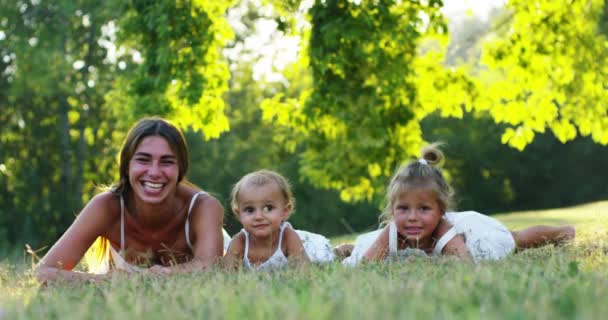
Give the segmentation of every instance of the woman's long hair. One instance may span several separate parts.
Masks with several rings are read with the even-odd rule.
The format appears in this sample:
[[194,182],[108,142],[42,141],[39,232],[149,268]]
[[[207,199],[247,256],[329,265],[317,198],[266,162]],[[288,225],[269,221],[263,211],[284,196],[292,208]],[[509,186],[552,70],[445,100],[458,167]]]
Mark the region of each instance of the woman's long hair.
[[[184,184],[195,189],[200,189],[185,179],[189,167],[188,150],[185,138],[180,130],[172,124],[166,120],[158,117],[148,117],[140,120],[131,127],[121,147],[119,163],[119,181],[110,187],[104,187],[105,191],[109,191],[117,197],[126,197],[131,190],[131,186],[129,180],[129,165],[130,161],[142,140],[147,137],[152,136],[159,136],[165,139],[177,157],[178,169],[178,184]],[[93,273],[100,273],[107,272],[110,267],[110,244],[107,238],[99,236],[87,251],[84,257],[84,261],[89,271]]]

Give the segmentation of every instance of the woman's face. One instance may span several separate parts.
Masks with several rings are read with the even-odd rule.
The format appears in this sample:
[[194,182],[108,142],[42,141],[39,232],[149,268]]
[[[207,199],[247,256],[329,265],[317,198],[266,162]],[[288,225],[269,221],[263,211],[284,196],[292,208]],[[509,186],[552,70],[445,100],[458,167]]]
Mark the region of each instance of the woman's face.
[[176,187],[178,182],[179,170],[178,159],[168,143],[162,136],[147,136],[141,140],[129,162],[128,176],[130,185],[135,196],[147,203],[161,203],[175,193]]

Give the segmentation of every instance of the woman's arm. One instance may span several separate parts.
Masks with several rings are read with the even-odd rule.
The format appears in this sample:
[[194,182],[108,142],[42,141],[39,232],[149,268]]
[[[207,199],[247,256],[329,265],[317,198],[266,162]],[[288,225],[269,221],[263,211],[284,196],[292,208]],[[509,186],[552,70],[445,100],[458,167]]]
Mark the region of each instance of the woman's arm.
[[188,262],[169,267],[161,266],[154,266],[148,269],[149,273],[158,274],[187,273],[197,271],[201,271],[219,263],[223,256],[223,235],[222,230],[224,209],[217,199],[209,195],[199,197],[191,213],[191,235],[193,240],[193,259]]
[[193,253],[194,255],[193,262],[197,262],[198,267],[203,268],[207,268],[220,262],[224,254],[223,239],[223,235],[222,231],[224,210],[222,206],[217,199],[211,196],[205,196],[203,199],[199,200],[199,204],[195,209],[191,225],[193,229],[195,237],[193,245]]
[[107,192],[96,196],[88,203],[65,233],[62,236],[50,249],[36,267],[35,274],[39,281],[44,282],[58,280],[76,281],[83,280],[99,280],[105,278],[107,275],[98,275],[72,271],[72,270],[79,262],[87,250],[98,236],[102,235],[116,219],[117,215],[111,212],[119,210],[117,200],[116,203],[116,208],[112,208],[113,195]]
[[304,249],[303,244],[299,236],[295,230],[290,227],[285,227],[283,234],[283,240],[285,244],[285,250],[290,266],[310,266],[310,259]]
[[382,231],[374,242],[366,252],[363,256],[362,261],[371,262],[376,262],[383,261],[387,257],[388,253],[389,231],[389,225],[387,225]]

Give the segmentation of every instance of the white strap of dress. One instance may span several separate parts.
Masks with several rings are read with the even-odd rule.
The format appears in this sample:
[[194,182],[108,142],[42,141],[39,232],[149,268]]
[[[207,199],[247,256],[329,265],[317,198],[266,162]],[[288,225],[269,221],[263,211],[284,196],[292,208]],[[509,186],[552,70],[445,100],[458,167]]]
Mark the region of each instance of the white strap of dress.
[[291,225],[287,222],[285,221],[281,223],[280,229],[279,240],[277,250],[282,250],[282,243],[283,233],[284,229],[288,226],[291,227]]
[[389,235],[388,244],[389,254],[395,254],[397,251],[397,230],[396,226],[394,222],[389,223]]
[[185,230],[186,240],[187,244],[192,251],[193,247],[191,242],[189,235],[189,229],[190,229],[189,225],[189,221],[191,212],[196,200],[200,194],[201,195],[206,194],[206,192],[202,191],[197,193],[192,197],[192,198],[190,202],[187,214],[187,218],[185,224]]
[[121,194],[120,198],[121,214],[121,237],[120,248],[121,252],[124,252],[125,240],[125,235],[124,216],[124,207],[125,209],[124,200]]
[[438,240],[435,246],[434,251],[435,254],[441,254],[446,244],[451,240],[457,235],[457,230],[453,227],[452,227]]
[[245,237],[245,242],[244,257],[244,261],[246,261],[246,263],[249,263],[248,259],[249,241],[249,237],[248,232],[244,229],[240,230],[242,231]]

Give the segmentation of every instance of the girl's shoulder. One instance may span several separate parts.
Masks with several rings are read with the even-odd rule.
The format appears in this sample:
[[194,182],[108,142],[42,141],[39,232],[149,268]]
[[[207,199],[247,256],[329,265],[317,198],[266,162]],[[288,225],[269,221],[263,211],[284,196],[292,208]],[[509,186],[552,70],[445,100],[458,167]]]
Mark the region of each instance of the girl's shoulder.
[[284,227],[282,238],[281,248],[283,252],[290,252],[294,248],[299,248],[303,246],[303,242],[299,233],[289,224]]
[[231,243],[237,241],[235,242],[240,242],[244,243],[246,239],[245,234],[246,233],[242,230],[241,230],[232,237],[231,242]]
[[434,235],[436,239],[439,239],[449,231],[453,226],[453,224],[447,219],[441,219],[435,230],[435,231]]
[[283,241],[301,241],[300,238],[299,234],[296,231],[290,224],[289,224],[285,226],[283,232]]
[[230,241],[229,247],[228,247],[227,251],[234,253],[239,253],[244,251],[246,238],[244,233],[241,229],[241,231],[234,235]]

